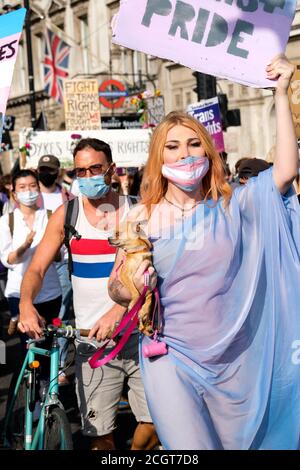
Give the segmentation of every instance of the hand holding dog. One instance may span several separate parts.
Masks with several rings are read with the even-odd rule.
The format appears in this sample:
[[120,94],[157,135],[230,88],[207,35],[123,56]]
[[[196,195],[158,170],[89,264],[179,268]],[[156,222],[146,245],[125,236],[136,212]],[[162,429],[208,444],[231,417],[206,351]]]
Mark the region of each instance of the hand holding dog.
[[116,302],[122,305],[126,304],[130,311],[139,299],[144,289],[144,272],[148,271],[147,285],[150,289],[146,289],[144,301],[138,313],[139,318],[138,329],[144,334],[150,336],[153,334],[152,312],[152,302],[153,298],[151,290],[153,290],[157,283],[156,274],[152,262],[152,245],[141,227],[141,222],[131,222],[129,221],[119,226],[114,235],[109,238],[109,243],[114,246],[119,248],[114,268],[111,274],[108,287],[111,298]]
[[144,286],[144,273],[147,269],[149,273],[149,284],[150,290],[152,290],[156,287],[157,281],[157,276],[156,272],[154,268],[149,260],[144,260],[140,265],[138,269],[133,277],[133,281],[140,294],[142,293]]
[[[120,304],[128,306],[128,305],[132,299],[130,292],[125,285],[121,283],[120,278],[120,273],[115,271],[114,276],[111,280],[109,286],[109,292],[112,299],[116,302]],[[139,266],[136,272],[133,276],[133,281],[135,286],[138,290],[141,295],[144,287],[144,272],[148,269],[149,275],[149,285],[151,290],[155,289],[157,282],[157,276],[155,271],[149,260],[144,260]],[[120,286],[122,290],[122,301],[116,294],[116,290],[119,294]],[[118,283],[116,288],[116,283]]]

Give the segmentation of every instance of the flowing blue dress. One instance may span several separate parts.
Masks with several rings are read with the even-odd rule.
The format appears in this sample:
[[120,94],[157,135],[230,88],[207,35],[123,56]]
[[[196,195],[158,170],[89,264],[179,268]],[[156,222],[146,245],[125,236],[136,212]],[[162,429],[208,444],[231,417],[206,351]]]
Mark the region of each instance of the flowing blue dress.
[[[252,178],[247,185],[235,189],[228,208],[224,209],[222,201],[199,205],[190,219],[189,229],[185,230],[185,236],[179,236],[175,229],[171,236],[152,237],[154,262],[157,272],[164,320],[163,339],[168,345],[168,355],[147,359],[140,354],[141,367],[148,405],[162,445],[166,449],[299,449],[300,445],[300,212],[297,198],[292,187],[283,198],[273,183],[272,168]],[[149,343],[149,338],[141,336],[141,345]]]

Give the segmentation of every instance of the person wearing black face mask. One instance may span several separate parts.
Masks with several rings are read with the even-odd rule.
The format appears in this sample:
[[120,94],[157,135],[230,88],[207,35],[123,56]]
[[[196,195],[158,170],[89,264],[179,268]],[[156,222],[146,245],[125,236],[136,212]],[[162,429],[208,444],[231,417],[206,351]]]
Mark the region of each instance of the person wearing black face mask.
[[63,188],[57,183],[57,180],[60,168],[60,162],[58,158],[53,155],[49,154],[41,157],[38,163],[38,167],[37,168],[44,208],[53,212],[64,202],[72,198],[71,194]]
[[[48,155],[43,155],[38,162],[38,168],[37,168],[40,185],[43,207],[44,208],[53,212],[61,205],[65,202],[73,198],[72,194],[58,184],[57,180],[60,168],[60,162],[58,158],[50,154]],[[55,264],[62,290],[62,305],[60,311],[56,313],[62,321],[65,322],[70,318],[70,309],[72,301],[72,287],[69,279],[67,262],[68,262],[67,250],[61,250],[61,260]],[[65,339],[59,338],[61,364],[61,368],[63,368],[65,364],[67,353],[67,347],[68,343]],[[68,378],[62,373],[59,377],[59,385],[68,385]]]
[[38,173],[38,177],[41,184],[43,188],[45,193],[53,193],[58,191],[55,191],[61,189],[57,187],[56,182],[58,175],[60,167],[60,162],[58,158],[53,155],[44,155],[39,160],[37,169]]
[[39,181],[47,188],[48,188],[52,187],[55,183],[59,173],[54,170],[50,170],[50,172],[47,171],[49,171],[47,167],[46,172],[42,167],[39,172]]

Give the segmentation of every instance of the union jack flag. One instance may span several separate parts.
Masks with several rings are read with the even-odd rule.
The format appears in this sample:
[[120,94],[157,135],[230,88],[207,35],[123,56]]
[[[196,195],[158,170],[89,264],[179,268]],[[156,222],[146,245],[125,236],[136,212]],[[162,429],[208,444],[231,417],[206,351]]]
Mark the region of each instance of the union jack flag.
[[44,73],[45,89],[49,96],[53,97],[58,103],[63,103],[63,81],[68,75],[68,71],[70,50],[70,46],[63,41],[55,34],[51,30],[47,29],[46,32],[45,51],[44,66]]

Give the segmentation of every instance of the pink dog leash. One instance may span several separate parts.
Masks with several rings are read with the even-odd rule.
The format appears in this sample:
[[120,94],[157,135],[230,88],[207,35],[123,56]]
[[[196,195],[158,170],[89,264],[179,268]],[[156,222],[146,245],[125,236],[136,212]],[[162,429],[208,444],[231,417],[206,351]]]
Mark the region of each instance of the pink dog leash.
[[[137,301],[130,311],[125,315],[117,328],[110,339],[105,342],[102,347],[98,349],[94,355],[88,360],[90,367],[94,369],[100,367],[115,358],[117,354],[121,351],[138,322],[138,313],[144,303],[147,291],[148,291],[150,278],[149,277],[149,272],[145,270],[144,277],[144,287],[142,293]],[[100,359],[104,352],[107,346],[111,339],[113,339],[125,328],[128,323],[129,325],[124,334],[114,349],[108,354],[104,358]],[[153,291],[155,295],[156,307],[159,303],[159,295],[156,286]]]

